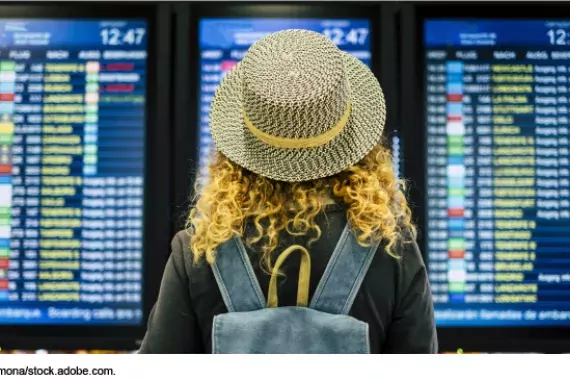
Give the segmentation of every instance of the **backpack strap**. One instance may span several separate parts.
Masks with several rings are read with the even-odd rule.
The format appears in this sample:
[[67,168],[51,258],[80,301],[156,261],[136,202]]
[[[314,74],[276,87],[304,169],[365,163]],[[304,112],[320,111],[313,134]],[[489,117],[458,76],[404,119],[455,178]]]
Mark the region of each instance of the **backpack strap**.
[[362,283],[378,247],[381,241],[376,242],[369,247],[364,247],[358,244],[357,240],[348,223],[347,223],[314,294],[309,308],[333,314],[341,314],[345,315],[349,313],[357,293]]
[[265,307],[265,299],[252,267],[248,256],[240,238],[236,236],[225,242],[218,247],[215,263],[211,265],[215,277],[225,304],[229,312],[237,312],[258,310]]
[[309,251],[305,247],[298,245],[292,245],[279,255],[272,272],[269,285],[267,305],[268,308],[274,308],[278,307],[277,280],[279,269],[283,262],[288,258],[290,254],[296,250],[300,250],[303,254],[301,258],[298,285],[297,306],[303,307],[307,307],[308,303],[310,282],[311,266],[311,260]]

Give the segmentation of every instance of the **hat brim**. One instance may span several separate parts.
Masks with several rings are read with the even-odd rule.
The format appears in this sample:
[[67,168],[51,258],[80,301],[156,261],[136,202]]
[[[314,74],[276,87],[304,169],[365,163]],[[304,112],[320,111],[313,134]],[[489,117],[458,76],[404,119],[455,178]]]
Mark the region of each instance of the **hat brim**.
[[340,173],[366,156],[381,139],[386,119],[386,111],[384,98],[380,85],[370,70],[361,61],[347,53],[343,53],[351,92],[351,114],[348,122],[340,134],[324,145],[311,148],[279,148],[266,144],[253,135],[243,122],[242,87],[241,73],[239,64],[223,79],[212,102],[210,114],[210,126],[212,138],[218,150],[235,163],[259,175],[280,181],[293,182],[307,181],[330,176]]

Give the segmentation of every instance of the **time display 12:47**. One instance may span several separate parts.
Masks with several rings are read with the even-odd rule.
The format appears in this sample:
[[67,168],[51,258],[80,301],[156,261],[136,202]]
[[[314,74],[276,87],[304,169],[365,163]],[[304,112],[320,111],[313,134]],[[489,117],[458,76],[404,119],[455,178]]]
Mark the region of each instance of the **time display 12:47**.
[[136,28],[124,30],[117,28],[105,28],[100,31],[101,36],[103,45],[119,46],[120,45],[139,45],[142,43],[145,33],[146,32],[144,28]]
[[322,31],[323,34],[333,42],[336,46],[343,45],[362,45],[366,44],[369,32],[368,28],[353,28],[348,30],[340,28],[327,28]]

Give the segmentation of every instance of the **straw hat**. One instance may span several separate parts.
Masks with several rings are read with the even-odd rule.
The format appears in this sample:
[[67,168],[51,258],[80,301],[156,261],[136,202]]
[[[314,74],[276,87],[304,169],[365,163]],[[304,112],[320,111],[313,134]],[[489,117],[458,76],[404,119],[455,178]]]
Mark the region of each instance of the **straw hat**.
[[384,127],[386,110],[381,87],[371,71],[358,59],[340,50],[324,36],[318,33],[304,30],[284,30],[264,37],[252,45],[243,59],[221,82],[211,106],[210,125],[213,140],[218,150],[232,161],[257,174],[280,181],[298,182],[322,178],[339,173],[362,159],[379,142]]

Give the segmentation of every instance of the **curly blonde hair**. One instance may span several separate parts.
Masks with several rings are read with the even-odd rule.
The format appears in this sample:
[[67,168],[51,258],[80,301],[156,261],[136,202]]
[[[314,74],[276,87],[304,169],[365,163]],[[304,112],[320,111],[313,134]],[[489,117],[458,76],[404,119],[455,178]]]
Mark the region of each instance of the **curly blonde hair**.
[[[407,236],[415,238],[416,230],[411,220],[411,212],[403,193],[404,183],[394,175],[391,152],[381,145],[377,145],[363,160],[334,176],[305,182],[293,183],[280,182],[253,173],[232,162],[220,153],[215,153],[209,166],[209,174],[203,187],[197,193],[197,200],[189,215],[187,226],[191,235],[190,246],[196,263],[205,258],[209,264],[215,261],[216,248],[234,235],[243,236],[247,219],[253,221],[256,233],[245,241],[248,245],[261,244],[262,263],[266,269],[271,270],[271,254],[278,245],[280,233],[284,232],[296,236],[310,235],[309,245],[321,237],[321,229],[314,220],[331,199],[346,206],[347,218],[356,233],[358,243],[364,246],[385,238],[387,254],[398,257],[394,251],[396,244]],[[410,234],[403,234],[405,228]]]

